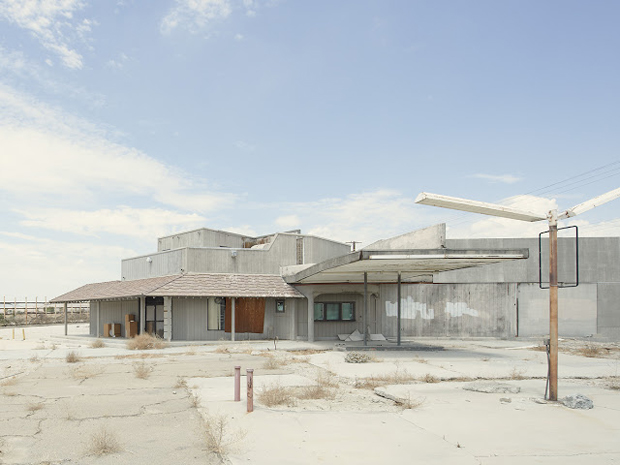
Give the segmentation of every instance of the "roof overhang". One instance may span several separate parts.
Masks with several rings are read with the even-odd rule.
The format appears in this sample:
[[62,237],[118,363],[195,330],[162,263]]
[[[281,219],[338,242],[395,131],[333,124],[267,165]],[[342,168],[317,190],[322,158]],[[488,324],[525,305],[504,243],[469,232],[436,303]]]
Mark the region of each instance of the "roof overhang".
[[364,250],[339,257],[316,264],[283,278],[290,284],[351,283],[364,283],[364,272],[369,283],[395,282],[400,272],[402,282],[432,282],[432,276],[436,273],[514,260],[527,259],[529,255],[528,249],[497,250],[493,249],[475,250],[445,249],[405,249],[401,250]]

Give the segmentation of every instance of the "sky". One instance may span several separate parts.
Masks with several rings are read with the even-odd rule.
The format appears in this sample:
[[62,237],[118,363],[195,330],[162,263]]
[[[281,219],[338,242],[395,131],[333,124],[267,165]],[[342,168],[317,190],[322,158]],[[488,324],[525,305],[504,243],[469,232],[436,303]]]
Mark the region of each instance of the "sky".
[[[0,0],[0,298],[53,297],[88,283],[120,279],[120,259],[156,252],[157,237],[202,227],[259,235],[294,229],[339,241],[370,242],[447,221],[449,238],[535,236],[547,225],[480,216],[414,204],[415,197],[423,191],[509,205],[537,212],[567,208],[620,186],[620,27],[620,3],[612,1],[456,0],[262,0]],[[562,224],[578,224],[581,235],[620,236],[620,199]]]

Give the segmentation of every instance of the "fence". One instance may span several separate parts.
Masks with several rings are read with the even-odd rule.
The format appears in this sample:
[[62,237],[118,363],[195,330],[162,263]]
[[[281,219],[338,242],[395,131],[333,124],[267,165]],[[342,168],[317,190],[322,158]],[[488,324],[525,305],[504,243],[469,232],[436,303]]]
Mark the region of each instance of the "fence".
[[[48,302],[46,297],[42,300],[37,297],[31,298],[25,297],[24,300],[18,300],[14,298],[8,301],[5,295],[2,302],[1,315],[6,319],[7,316],[11,316],[24,315],[27,322],[29,315],[52,314],[62,313],[64,308],[62,303],[52,303]],[[67,312],[73,314],[81,314],[89,312],[90,307],[88,302],[67,303]]]

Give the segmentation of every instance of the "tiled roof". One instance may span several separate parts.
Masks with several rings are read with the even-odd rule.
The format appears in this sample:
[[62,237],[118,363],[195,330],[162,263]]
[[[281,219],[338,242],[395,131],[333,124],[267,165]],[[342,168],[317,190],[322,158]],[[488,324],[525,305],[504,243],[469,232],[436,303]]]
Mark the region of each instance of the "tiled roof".
[[99,283],[88,284],[50,300],[50,302],[68,302],[109,299],[138,297],[149,294],[163,285],[182,277],[181,275],[175,275],[173,276],[167,276],[126,281],[114,281]]
[[187,274],[180,278],[164,285],[149,295],[156,296],[190,296],[251,297],[271,297],[294,298],[303,298],[302,294],[293,287],[285,282],[280,275],[240,274],[226,274],[210,273],[208,274]]
[[69,302],[112,299],[133,298],[144,296],[161,296],[178,297],[182,296],[197,297],[207,296],[230,297],[267,297],[290,298],[303,298],[302,294],[293,287],[285,283],[282,277],[275,275],[237,274],[187,274],[126,281],[117,281],[89,284],[54,298],[49,302]]

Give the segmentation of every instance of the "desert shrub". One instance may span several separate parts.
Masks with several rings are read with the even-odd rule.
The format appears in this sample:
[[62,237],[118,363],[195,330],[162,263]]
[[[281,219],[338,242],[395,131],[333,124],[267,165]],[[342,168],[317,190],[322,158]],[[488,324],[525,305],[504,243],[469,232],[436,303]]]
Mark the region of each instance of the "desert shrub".
[[152,366],[148,365],[143,361],[137,363],[135,363],[133,367],[135,376],[140,379],[147,379],[150,375],[151,371],[153,370]]
[[137,336],[129,340],[126,345],[127,349],[132,350],[141,350],[162,349],[168,347],[168,342],[159,337],[153,336],[149,334],[145,333]]
[[89,454],[100,456],[120,452],[122,448],[118,439],[115,433],[109,431],[105,428],[102,428],[93,434],[90,438],[87,450]]
[[93,348],[101,348],[105,347],[105,344],[102,339],[98,338],[96,340],[91,343],[90,347]]
[[368,354],[359,352],[349,352],[345,357],[345,362],[350,363],[367,363],[373,361],[374,357]]
[[74,351],[71,351],[67,353],[66,358],[65,358],[67,363],[76,363],[80,361],[81,359],[79,355],[79,354]]
[[247,432],[241,429],[234,429],[229,424],[228,418],[223,415],[206,415],[205,420],[205,436],[207,449],[221,458],[225,457],[237,443],[245,438]]
[[272,385],[263,387],[258,393],[258,401],[268,407],[283,405],[291,406],[295,404],[295,398],[292,389],[284,387],[279,384],[272,384]]

